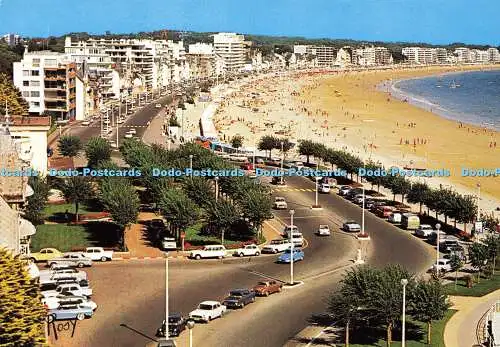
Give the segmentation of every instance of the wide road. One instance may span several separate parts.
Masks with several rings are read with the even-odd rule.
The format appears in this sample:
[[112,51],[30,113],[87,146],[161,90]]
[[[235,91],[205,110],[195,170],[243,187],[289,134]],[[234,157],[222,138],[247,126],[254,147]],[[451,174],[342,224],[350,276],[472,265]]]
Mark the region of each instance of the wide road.
[[[370,241],[359,242],[352,235],[337,231],[343,219],[361,219],[361,209],[333,193],[318,196],[323,210],[311,211],[310,207],[314,202],[314,183],[304,178],[294,177],[287,180],[288,187],[274,193],[286,197],[290,208],[295,209],[294,222],[304,234],[307,240],[307,246],[304,250],[307,259],[295,265],[296,280],[304,281],[303,285],[287,289],[282,293],[260,299],[243,310],[232,312],[225,317],[207,324],[197,324],[194,331],[195,346],[280,347],[304,327],[312,313],[324,311],[326,297],[335,289],[345,268],[351,266],[357,247],[362,248],[368,263],[379,266],[391,263],[399,263],[414,271],[421,271],[432,263],[430,247],[422,241],[366,212],[366,229],[372,237]],[[98,264],[88,272],[95,294],[94,300],[100,305],[94,318],[80,323],[74,339],[62,338],[60,346],[144,346],[154,338],[154,333],[164,317],[165,283],[164,260],[144,262],[135,261]],[[289,280],[289,265],[274,264],[275,255],[254,258],[201,261],[175,260],[170,262],[170,310],[187,314],[202,300],[222,300],[231,288],[250,287],[265,276],[285,281]],[[319,224],[329,224],[335,231],[331,237],[318,237],[313,234]],[[287,211],[279,211],[272,222],[276,229],[280,228],[278,222],[289,223],[290,218]],[[178,346],[187,346],[187,334],[183,333],[178,339]]]

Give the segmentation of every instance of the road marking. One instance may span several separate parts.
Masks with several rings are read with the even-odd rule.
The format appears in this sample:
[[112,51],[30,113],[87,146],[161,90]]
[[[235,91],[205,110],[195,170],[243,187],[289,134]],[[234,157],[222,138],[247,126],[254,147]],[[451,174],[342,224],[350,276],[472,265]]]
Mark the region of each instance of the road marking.
[[257,271],[251,270],[247,270],[248,272],[261,277],[273,280],[284,283],[286,283],[287,282],[280,279],[273,277]]
[[267,221],[265,223],[272,228],[275,232],[277,234],[281,236],[281,233],[273,226]]

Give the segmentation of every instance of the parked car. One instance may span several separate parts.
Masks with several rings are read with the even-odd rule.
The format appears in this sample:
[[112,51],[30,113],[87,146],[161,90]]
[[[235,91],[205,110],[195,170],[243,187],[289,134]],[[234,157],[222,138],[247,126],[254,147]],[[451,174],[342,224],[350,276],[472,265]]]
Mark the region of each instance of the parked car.
[[131,128],[127,133],[134,135],[136,134],[136,129],[135,128]]
[[326,183],[323,183],[318,185],[318,189],[320,193],[325,193],[325,194],[330,192],[330,185]]
[[362,195],[363,191],[363,189],[359,188],[354,188],[350,190],[349,191],[345,196],[348,200],[352,200],[351,201],[358,195]]
[[[437,231],[433,231],[428,237],[427,240],[430,244],[435,245],[437,244]],[[441,240],[445,238],[447,235],[444,231],[440,230],[439,229],[439,234],[440,242],[441,244]]]
[[298,161],[294,163],[294,168],[298,170],[300,170],[304,168],[304,166],[303,162],[299,161]]
[[370,199],[366,199],[365,202],[365,209],[370,209],[374,206],[375,202],[374,200]]
[[253,290],[257,296],[268,296],[274,293],[277,293],[282,291],[282,283],[272,280],[274,281],[262,281],[258,282],[256,286],[254,286]]
[[292,232],[299,232],[299,230],[297,226],[295,225],[286,225],[283,230],[283,236],[285,237],[289,237],[289,234],[292,230]]
[[52,271],[53,273],[44,273],[40,275],[39,280],[39,284],[45,284],[61,282],[65,281],[66,282],[73,281],[71,282],[87,281],[87,275],[85,272],[81,271],[71,268],[67,269],[57,270],[54,271],[74,270],[77,272],[72,273],[56,272]]
[[383,205],[382,206],[378,206],[375,210],[375,213],[378,217],[383,218],[387,218],[390,216],[394,209],[394,207]]
[[163,237],[162,241],[161,242],[161,247],[162,249],[167,251],[170,250],[176,250],[177,248],[177,246],[176,239],[171,237]]
[[286,209],[288,208],[287,203],[284,197],[275,197],[274,206],[275,209]]
[[[290,263],[292,260],[292,256],[291,249],[288,249],[278,257],[277,262],[280,263]],[[304,260],[304,253],[301,248],[294,248],[293,251],[293,262],[301,261]]]
[[285,251],[285,250],[290,248],[292,244],[289,240],[285,239],[274,239],[267,245],[262,248],[262,253],[277,253]]
[[400,212],[395,212],[395,211],[391,213],[388,218],[388,222],[395,224],[397,224],[401,223],[402,217],[402,213]]
[[87,247],[83,253],[84,256],[93,260],[94,261],[100,261],[104,262],[109,260],[110,261],[112,260],[114,251],[110,250],[106,251],[101,247]]
[[47,261],[47,266],[53,269],[61,267],[77,267],[81,268],[87,266],[92,266],[92,259],[86,257],[83,253],[79,252],[71,252],[65,253],[62,257],[54,258]]
[[58,250],[54,248],[44,248],[39,251],[40,252],[35,252],[30,254],[30,259],[34,262],[39,262],[51,260],[51,259],[63,256],[63,253]]
[[450,260],[448,259],[440,258],[437,263],[433,264],[431,268],[431,271],[436,271],[436,270],[440,272],[449,272],[453,269],[451,269]]
[[281,176],[273,176],[271,182],[271,184],[276,185],[286,185],[286,183],[285,179]]
[[359,232],[361,231],[361,227],[357,222],[353,221],[345,221],[347,222],[343,223],[342,229],[347,232]]
[[226,255],[226,248],[222,245],[208,245],[203,247],[203,248],[204,249],[191,251],[191,252],[189,257],[198,260],[202,258],[217,258],[221,259],[225,257]]
[[248,162],[249,163],[245,163],[241,165],[240,164],[240,168],[244,170],[254,170],[254,166],[253,164]]
[[189,317],[195,321],[201,321],[208,322],[216,318],[223,316],[227,309],[226,307],[217,301],[204,301],[198,305],[197,309],[189,313]]
[[89,126],[90,125],[90,121],[82,121],[81,124],[83,126]]
[[404,229],[409,230],[415,230],[419,228],[420,224],[420,218],[416,215],[412,214],[408,214],[404,213],[401,220],[401,225]]
[[[186,329],[186,321],[180,313],[169,313],[169,319],[168,323],[169,337],[176,337],[180,335],[180,333]],[[161,326],[161,327],[157,329],[156,336],[159,337],[166,337],[165,331],[166,325],[164,319]]]
[[259,256],[261,251],[259,247],[257,245],[253,244],[248,244],[250,245],[245,245],[244,247],[236,249],[233,254],[235,256],[243,257],[244,256]]
[[131,133],[127,133],[123,136],[126,138],[132,138],[135,136]]
[[49,309],[55,309],[61,306],[72,305],[79,305],[83,306],[88,307],[95,311],[97,308],[97,304],[93,301],[83,296],[76,296],[68,292],[65,292],[53,297],[42,298],[42,304],[46,306],[48,310]]
[[425,224],[421,224],[418,229],[416,229],[414,234],[419,237],[426,238],[430,236],[434,231],[434,230],[431,225]]
[[52,297],[57,296],[63,293],[70,293],[73,295],[78,296],[91,297],[93,292],[91,288],[86,287],[82,287],[77,283],[68,283],[64,284],[59,284],[55,290],[50,290],[42,291],[41,293],[44,298]]
[[352,200],[355,204],[360,205],[362,205],[363,204],[364,196],[363,194],[357,194]]
[[341,186],[339,189],[339,190],[338,194],[342,196],[346,196],[352,188],[349,186]]
[[163,106],[159,103],[155,105],[156,108],[160,108]]
[[330,229],[328,225],[320,225],[318,229],[317,234],[319,236],[330,236],[331,234]]
[[223,304],[225,306],[228,308],[242,308],[246,305],[255,301],[255,292],[247,289],[238,289],[230,291],[229,296],[224,299]]
[[86,318],[91,318],[93,314],[93,309],[87,306],[80,304],[75,304],[73,305],[67,305],[61,306],[55,309],[50,309],[47,314],[49,323],[58,320],[69,320],[73,319],[82,320]]

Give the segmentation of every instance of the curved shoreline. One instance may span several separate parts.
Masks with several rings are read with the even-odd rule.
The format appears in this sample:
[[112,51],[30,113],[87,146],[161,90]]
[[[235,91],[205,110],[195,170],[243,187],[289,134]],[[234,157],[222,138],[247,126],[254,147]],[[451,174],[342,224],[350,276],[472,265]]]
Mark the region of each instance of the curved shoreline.
[[[480,72],[491,71],[500,71],[500,66],[499,68],[493,69],[462,71],[458,71],[441,73],[437,73],[429,76],[400,79],[390,82],[390,86],[391,96],[401,101],[407,101],[409,105],[411,105],[433,113],[446,119],[460,123],[466,124],[483,128],[487,128],[496,131],[500,131],[500,119],[497,125],[484,121],[480,122],[481,117],[478,117],[471,113],[451,111],[442,106],[431,101],[422,96],[405,91],[398,87],[398,83],[415,80],[422,80],[436,78],[440,76],[463,75]],[[384,92],[387,90],[387,82],[383,82],[377,86],[377,90]]]

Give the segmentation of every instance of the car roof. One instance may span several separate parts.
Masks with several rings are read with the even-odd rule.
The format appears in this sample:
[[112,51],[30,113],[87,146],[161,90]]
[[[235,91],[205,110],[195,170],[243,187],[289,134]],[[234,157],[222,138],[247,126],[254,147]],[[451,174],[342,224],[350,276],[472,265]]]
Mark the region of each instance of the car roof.
[[351,220],[349,220],[344,223],[345,224],[358,224],[358,222]]
[[204,301],[199,304],[213,305],[218,304],[220,303],[217,301],[212,301],[208,300],[210,301]]
[[319,228],[320,227],[321,228],[325,227],[329,227],[329,226],[324,224],[320,224]]

